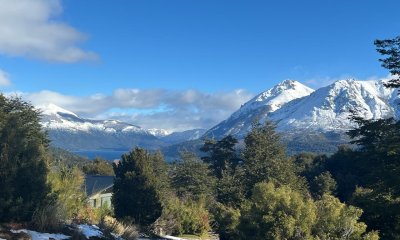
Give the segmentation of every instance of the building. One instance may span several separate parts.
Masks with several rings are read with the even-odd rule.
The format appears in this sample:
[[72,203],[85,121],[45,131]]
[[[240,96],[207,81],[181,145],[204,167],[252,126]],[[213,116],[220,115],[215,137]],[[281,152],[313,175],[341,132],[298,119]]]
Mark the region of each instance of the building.
[[94,208],[106,207],[110,208],[111,206],[111,199],[113,191],[113,187],[114,177],[112,176],[89,175],[86,175],[85,178],[85,189],[87,196],[89,200],[89,205]]

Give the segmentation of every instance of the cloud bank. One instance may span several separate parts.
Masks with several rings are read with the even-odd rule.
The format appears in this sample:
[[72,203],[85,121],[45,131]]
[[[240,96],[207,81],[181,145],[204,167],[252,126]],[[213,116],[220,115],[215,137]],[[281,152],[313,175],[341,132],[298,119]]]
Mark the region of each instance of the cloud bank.
[[207,93],[196,90],[175,91],[163,89],[148,90],[138,89],[117,89],[110,95],[97,94],[83,97],[71,96],[51,91],[42,91],[34,93],[20,93],[23,98],[31,102],[36,106],[52,103],[76,113],[81,116],[94,119],[116,119],[132,123],[147,128],[157,128],[178,131],[197,128],[209,128],[230,116],[236,110],[244,103],[252,98],[253,94],[247,91],[240,89],[228,92]]
[[81,49],[78,44],[86,39],[85,35],[63,22],[57,21],[57,17],[61,15],[62,11],[61,0],[0,0],[0,53],[12,56],[19,56],[57,62],[71,63],[83,60],[92,60],[97,58],[96,54]]

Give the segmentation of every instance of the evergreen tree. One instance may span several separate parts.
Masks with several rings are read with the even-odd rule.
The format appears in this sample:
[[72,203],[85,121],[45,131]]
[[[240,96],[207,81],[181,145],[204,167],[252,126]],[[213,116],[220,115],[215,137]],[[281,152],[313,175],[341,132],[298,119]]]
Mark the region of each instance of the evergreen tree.
[[155,172],[154,166],[158,161],[157,156],[149,153],[143,149],[136,148],[129,153],[123,155],[121,160],[118,164],[114,164],[115,178],[114,182],[112,203],[113,203],[115,215],[118,219],[131,218],[134,223],[144,227],[148,226],[161,216],[162,210],[162,203],[160,193],[158,188],[160,185],[158,178],[159,177]]
[[386,86],[389,87],[393,87],[395,88],[400,87],[400,36],[398,36],[393,39],[377,40],[374,43],[377,48],[377,51],[384,56],[388,56],[386,58],[380,59],[378,60],[382,62],[383,67],[389,70],[393,77]]
[[275,131],[275,126],[267,120],[264,125],[258,123],[254,123],[250,132],[245,138],[245,147],[243,153],[243,166],[245,179],[244,180],[246,187],[247,196],[256,183],[266,181],[270,181],[285,185],[289,185],[298,188],[303,187],[303,182],[295,173],[295,169],[293,163],[286,155],[285,148],[281,142],[279,136]]
[[214,192],[214,189],[216,181],[215,177],[213,176],[208,164],[205,163],[198,158],[194,153],[188,152],[182,152],[181,155],[181,160],[173,163],[171,170],[172,185],[176,191],[177,195],[181,197],[189,196],[198,199],[202,196],[212,196]]
[[400,201],[400,122],[397,122],[393,119],[384,119],[373,121],[368,121],[360,119],[356,119],[360,126],[348,133],[352,139],[352,143],[357,144],[358,148],[353,153],[353,162],[352,167],[347,170],[353,173],[358,179],[357,186],[361,187],[354,194],[352,201],[355,205],[364,208],[364,213],[361,218],[373,229],[379,230],[383,239],[400,239]]
[[230,207],[238,208],[242,203],[245,199],[245,194],[244,183],[245,176],[242,168],[238,168],[236,171],[224,172],[221,178],[222,179],[218,179],[216,187],[216,199],[217,201]]
[[6,98],[0,94],[0,222],[15,220],[30,220],[34,211],[43,203],[49,190],[49,188],[46,182],[48,158],[46,153],[48,148],[48,140],[46,135],[42,130],[39,121],[40,113],[29,104],[18,98]]
[[202,160],[207,163],[210,164],[210,168],[214,171],[215,176],[220,179],[222,176],[224,171],[231,169],[235,169],[238,165],[240,161],[236,153],[235,146],[238,141],[233,136],[229,135],[218,141],[212,140],[206,140],[204,144],[201,148],[202,152],[209,153],[209,156],[202,157]]
[[314,177],[310,184],[310,190],[312,195],[316,198],[320,198],[324,195],[329,194],[327,195],[331,195],[335,194],[337,188],[337,184],[335,180],[332,176],[331,173],[326,171]]

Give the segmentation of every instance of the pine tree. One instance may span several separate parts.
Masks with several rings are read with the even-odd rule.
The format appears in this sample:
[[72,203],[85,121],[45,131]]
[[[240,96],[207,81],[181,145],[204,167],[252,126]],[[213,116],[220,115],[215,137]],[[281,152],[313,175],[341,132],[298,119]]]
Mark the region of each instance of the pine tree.
[[144,227],[148,226],[161,216],[162,210],[162,206],[161,195],[158,188],[161,184],[160,184],[154,167],[158,161],[157,156],[146,151],[140,148],[136,148],[129,153],[123,155],[121,160],[118,164],[114,164],[115,177],[112,202],[114,207],[115,216],[119,219],[129,218],[133,220],[134,223]]
[[400,122],[397,122],[393,119],[382,119],[374,121],[369,121],[358,119],[359,127],[349,132],[351,138],[353,143],[358,145],[357,149],[353,151],[352,166],[346,169],[358,178],[357,184],[358,188],[353,196],[352,202],[356,205],[364,209],[364,213],[361,218],[373,229],[379,230],[383,239],[400,239],[400,233],[400,197]]
[[13,220],[18,221],[29,221],[35,211],[44,201],[49,190],[49,188],[46,182],[48,158],[47,154],[48,142],[47,136],[42,130],[39,121],[39,117],[40,113],[29,104],[18,98],[12,98],[8,99],[0,94],[0,222]]
[[203,161],[210,164],[210,168],[214,171],[214,175],[219,179],[220,179],[225,171],[232,169],[234,170],[238,165],[240,161],[236,153],[235,145],[238,143],[237,139],[230,135],[229,135],[218,141],[212,140],[206,140],[201,150],[204,152],[209,153],[209,156],[202,157]]
[[292,186],[296,188],[302,186],[302,180],[296,176],[293,163],[286,155],[285,148],[281,142],[279,136],[275,131],[275,126],[267,120],[264,125],[258,123],[254,123],[250,132],[245,138],[245,147],[243,151],[243,165],[247,195],[249,195],[251,190],[257,182],[270,181],[281,184]]
[[173,163],[171,170],[172,185],[176,191],[179,197],[184,197],[188,195],[198,200],[201,196],[212,196],[214,189],[216,181],[215,177],[213,176],[208,164],[205,163],[198,158],[194,153],[188,152],[182,152],[181,155],[181,160]]
[[378,60],[382,62],[383,67],[389,70],[393,77],[385,86],[395,88],[400,87],[400,36],[397,37],[393,39],[377,40],[374,43],[377,48],[377,51],[382,55],[387,56],[386,58],[380,59]]

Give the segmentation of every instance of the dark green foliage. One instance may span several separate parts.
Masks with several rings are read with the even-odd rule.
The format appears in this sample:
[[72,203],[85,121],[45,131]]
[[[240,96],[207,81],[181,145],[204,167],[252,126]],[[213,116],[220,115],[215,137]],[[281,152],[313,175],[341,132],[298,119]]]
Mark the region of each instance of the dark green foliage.
[[[29,196],[31,194],[42,199],[46,189],[45,180],[46,168],[44,150],[47,145],[47,141],[46,137],[41,131],[38,122],[38,113],[29,104],[25,103],[18,99],[6,99],[1,95],[0,104],[1,123],[0,135],[1,150],[0,179],[1,190],[0,199],[0,213],[1,219],[13,218],[22,219],[29,217],[29,212],[33,210],[36,201]],[[30,177],[37,176],[34,174],[38,174],[38,178],[31,181]],[[31,185],[37,182],[39,186]]]
[[397,227],[400,223],[400,161],[400,123],[390,119],[384,119],[373,121],[368,121],[355,117],[354,120],[360,125],[356,129],[349,131],[349,135],[352,139],[351,143],[355,144],[356,148],[352,149],[344,147],[340,148],[334,155],[330,157],[326,163],[326,170],[329,171],[337,182],[337,194],[340,199],[363,209],[364,212],[360,219],[366,222],[369,228],[380,231],[382,239],[400,239],[400,231]]
[[264,125],[258,123],[254,123],[251,130],[245,139],[245,147],[243,151],[243,165],[245,180],[244,178],[247,195],[249,195],[251,190],[254,186],[257,183],[265,181],[273,181],[273,182],[285,185],[290,185],[296,188],[299,188],[303,186],[303,181],[296,176],[293,162],[286,156],[285,147],[281,144],[279,135],[275,131],[275,126],[270,122],[266,121]]
[[154,176],[154,180],[153,183],[155,187],[159,197],[162,203],[165,203],[171,195],[173,191],[171,187],[171,183],[169,173],[169,167],[166,163],[163,155],[161,152],[157,151],[157,152],[150,153],[150,157],[151,161],[148,163],[152,164],[150,165],[152,174]]
[[397,37],[392,39],[378,40],[377,39],[374,43],[377,49],[377,51],[382,55],[387,57],[379,60],[382,64],[383,67],[389,70],[389,71],[393,76],[393,77],[386,86],[389,87],[393,87],[395,88],[400,87],[400,36]]
[[372,229],[379,230],[382,239],[400,239],[400,197],[392,194],[388,192],[383,192],[380,190],[376,190],[358,187],[356,190],[351,201],[351,203],[363,209],[364,213],[362,218],[368,225]]
[[312,194],[315,198],[320,198],[324,195],[326,194],[331,195],[335,194],[337,188],[337,184],[335,180],[329,172],[324,172],[314,177],[310,184],[310,190]]
[[301,176],[305,177],[309,182],[313,180],[314,177],[320,174],[325,171],[326,171],[326,164],[328,157],[325,155],[319,155],[312,153],[300,153],[300,154],[293,156],[293,162],[295,166],[296,172]]
[[195,154],[188,152],[182,152],[180,161],[174,162],[171,167],[171,180],[172,186],[176,192],[179,197],[192,197],[198,199],[202,196],[213,196],[216,180],[209,168],[209,165],[201,161]]
[[245,179],[244,173],[242,168],[238,168],[235,172],[229,172],[223,173],[222,178],[217,181],[216,190],[216,200],[219,202],[232,207],[239,207],[245,198],[244,177]]
[[83,165],[82,169],[85,174],[94,175],[98,175],[113,176],[114,174],[113,165],[106,160],[99,158],[95,158],[94,160],[84,165]]
[[337,183],[337,195],[340,199],[344,201],[348,201],[351,197],[356,188],[356,186],[361,184],[361,178],[364,173],[357,165],[362,165],[362,159],[352,149],[347,146],[341,146],[336,153],[329,158],[326,163],[326,170],[330,172],[333,176]]
[[47,136],[41,129],[39,122],[39,112],[34,110],[33,106],[17,98],[8,99],[0,94],[0,222],[15,220],[30,220],[34,211],[43,203],[48,192],[49,188],[46,181],[48,157],[46,153],[48,142]]
[[203,161],[210,164],[210,166],[214,173],[217,178],[221,178],[223,173],[224,172],[230,169],[235,169],[238,165],[240,161],[236,153],[235,146],[238,141],[233,136],[229,135],[218,141],[212,140],[206,140],[201,150],[202,151],[210,155],[202,158]]
[[162,205],[160,189],[161,184],[158,179],[162,176],[158,176],[159,172],[155,169],[155,165],[160,164],[158,155],[150,153],[140,148],[136,148],[129,153],[123,155],[121,160],[118,164],[114,164],[115,177],[112,202],[114,207],[115,215],[118,219],[131,218],[134,222],[136,224],[143,226],[148,226],[161,216],[162,210]]

